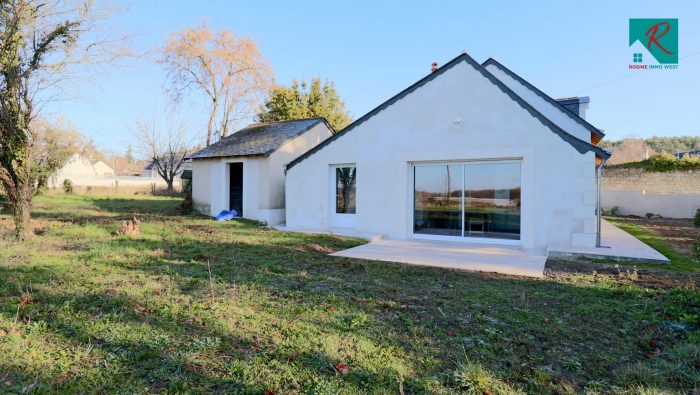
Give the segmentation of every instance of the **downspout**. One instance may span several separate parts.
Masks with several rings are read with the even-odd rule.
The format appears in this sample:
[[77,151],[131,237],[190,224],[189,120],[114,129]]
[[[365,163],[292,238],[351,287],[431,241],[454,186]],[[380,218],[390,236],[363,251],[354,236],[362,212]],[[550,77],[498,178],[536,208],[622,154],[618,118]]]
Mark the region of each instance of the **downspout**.
[[596,247],[598,248],[602,247],[601,242],[602,213],[602,172],[608,158],[602,158],[601,164],[597,168],[596,176],[597,180],[596,201]]

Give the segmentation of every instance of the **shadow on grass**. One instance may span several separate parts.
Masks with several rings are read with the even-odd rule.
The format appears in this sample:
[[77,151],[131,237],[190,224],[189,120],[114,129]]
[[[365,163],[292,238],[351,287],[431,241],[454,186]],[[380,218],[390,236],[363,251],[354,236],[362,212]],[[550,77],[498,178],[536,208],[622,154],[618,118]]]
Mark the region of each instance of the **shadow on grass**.
[[100,218],[112,218],[116,216],[124,217],[131,216],[166,217],[180,215],[179,207],[183,199],[175,198],[152,197],[132,198],[117,198],[67,195],[60,198],[38,198],[32,213],[33,218],[60,220],[74,220],[94,221]]
[[[0,361],[0,368],[17,388],[29,386],[35,391],[60,392],[87,391],[94,392],[109,391],[126,386],[133,389],[142,387],[147,382],[150,392],[195,390],[206,393],[259,393],[271,387],[259,384],[264,378],[252,384],[246,382],[246,374],[236,374],[236,367],[253,361],[267,363],[273,366],[282,363],[289,367],[277,372],[282,378],[270,377],[270,384],[276,387],[294,382],[299,370],[303,370],[307,376],[331,379],[341,374],[333,368],[337,360],[321,351],[298,353],[291,359],[294,349],[278,346],[265,340],[255,341],[259,334],[252,333],[252,339],[234,336],[214,325],[192,320],[192,316],[185,313],[175,313],[167,309],[167,304],[150,303],[111,289],[97,289],[82,293],[47,290],[46,285],[60,278],[61,274],[48,269],[30,270],[20,267],[11,269],[0,267],[0,274],[11,280],[3,285],[3,295],[13,288],[21,289],[29,277],[35,282],[31,288],[32,302],[21,309],[21,316],[30,317],[26,322],[19,321],[19,330],[24,337],[40,344],[48,333],[61,337],[69,348],[89,345],[92,354],[99,354],[97,371],[67,376],[50,369],[43,371],[24,371],[16,364]],[[353,381],[345,384],[356,392],[362,392],[362,383],[373,383],[388,387],[394,386],[399,373],[388,369],[382,374],[355,366],[353,370]],[[30,325],[47,326],[47,331],[33,339]],[[213,366],[205,361],[219,359],[223,357],[235,363]],[[150,335],[139,341],[132,340],[135,331]]]
[[[0,266],[0,278],[7,279],[0,289],[5,300],[30,283],[37,299],[25,309],[34,321],[43,321],[69,344],[91,344],[117,367],[98,377],[52,378],[52,371],[42,375],[42,381],[52,383],[52,390],[88,389],[100,380],[103,390],[146,383],[152,391],[250,392],[266,390],[265,382],[278,390],[311,391],[316,379],[356,392],[397,392],[400,381],[407,392],[429,392],[436,387],[456,391],[450,375],[459,360],[472,359],[505,381],[533,392],[548,392],[570,388],[581,390],[589,381],[608,380],[620,366],[650,357],[638,344],[640,336],[653,336],[658,343],[677,341],[650,324],[667,318],[668,299],[663,293],[604,285],[605,279],[581,284],[431,269],[326,256],[326,252],[355,245],[355,241],[330,236],[283,233],[256,227],[246,221],[220,224],[205,220],[186,224],[166,223],[159,233],[132,238],[123,237],[93,240],[89,250],[70,253],[79,275],[43,266]],[[332,337],[351,362],[348,376],[334,371],[333,365],[344,361],[323,351],[320,345]],[[173,287],[169,297],[142,292],[140,298],[128,295],[141,285],[136,279],[147,279]],[[16,366],[0,363],[22,381],[33,375]],[[17,300],[0,304],[4,315],[14,314]],[[208,303],[213,278],[218,302]],[[222,320],[218,305],[226,308],[227,320]],[[133,334],[138,331],[153,335],[145,339]],[[249,325],[241,331],[234,331],[236,325]],[[123,213],[128,204],[112,209]],[[113,332],[122,325],[128,333]],[[301,353],[291,361],[290,356],[301,348]],[[251,366],[263,372],[253,374]],[[64,283],[55,283],[70,274]]]

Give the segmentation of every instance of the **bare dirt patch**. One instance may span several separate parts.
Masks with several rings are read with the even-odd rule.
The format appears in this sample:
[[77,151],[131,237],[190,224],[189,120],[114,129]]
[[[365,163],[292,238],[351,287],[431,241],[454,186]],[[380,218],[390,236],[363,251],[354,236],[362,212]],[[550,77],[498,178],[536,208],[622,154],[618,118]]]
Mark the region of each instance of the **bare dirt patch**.
[[692,256],[694,243],[696,242],[700,229],[694,227],[692,219],[653,218],[645,218],[634,216],[625,216],[625,220],[634,224],[643,226],[648,229],[658,233],[677,251],[685,255]]
[[600,280],[612,281],[620,285],[635,285],[647,288],[660,289],[670,289],[679,288],[700,289],[700,273],[687,273],[670,271],[662,268],[637,268],[632,266],[608,264],[604,264],[579,260],[557,259],[549,258],[545,266],[545,275],[556,280],[565,280],[566,278],[582,274],[592,274]]
[[305,252],[325,254],[326,255],[339,251],[341,249],[336,249],[326,246],[314,243],[308,243],[297,246],[296,250],[298,251]]

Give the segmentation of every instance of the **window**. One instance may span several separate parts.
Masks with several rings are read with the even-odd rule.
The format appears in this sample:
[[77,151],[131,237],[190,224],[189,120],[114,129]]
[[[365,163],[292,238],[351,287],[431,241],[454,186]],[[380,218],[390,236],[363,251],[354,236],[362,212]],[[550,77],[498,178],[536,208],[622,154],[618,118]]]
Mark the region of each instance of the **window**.
[[641,63],[643,61],[642,58],[642,53],[634,53],[633,56],[633,62],[636,63]]
[[501,162],[488,162],[450,163],[418,165],[414,166],[414,217],[413,230],[416,235],[447,236],[520,240],[521,200],[521,175],[520,162],[513,161]]
[[356,214],[356,168],[352,165],[347,167],[338,167],[335,172],[336,180],[336,213],[341,214]]

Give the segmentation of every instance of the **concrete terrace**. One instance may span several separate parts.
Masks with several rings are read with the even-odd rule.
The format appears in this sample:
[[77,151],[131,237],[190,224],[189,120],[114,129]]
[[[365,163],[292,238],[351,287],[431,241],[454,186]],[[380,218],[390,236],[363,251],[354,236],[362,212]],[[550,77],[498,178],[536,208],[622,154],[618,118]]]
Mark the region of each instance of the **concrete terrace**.
[[[444,268],[473,271],[495,272],[504,274],[534,277],[542,277],[547,257],[601,259],[647,263],[669,263],[668,259],[657,251],[607,221],[602,222],[602,248],[589,247],[551,246],[547,251],[510,246],[504,246],[458,242],[434,241],[410,239],[406,240],[394,240],[366,234],[358,234],[337,229],[329,232],[336,235],[361,237],[371,241],[367,244],[337,252],[331,255],[351,258],[401,263],[419,266]],[[276,227],[281,230],[291,230],[284,227]]]
[[547,252],[549,257],[565,257],[614,260],[619,261],[626,261],[644,263],[657,263],[664,264],[670,262],[668,258],[628,233],[608,222],[603,219],[601,227],[602,241],[601,239],[602,248],[588,247],[556,246],[550,246]]
[[546,260],[544,251],[522,249],[517,247],[485,245],[457,242],[429,241],[419,240],[392,240],[380,239],[361,246],[337,252],[331,255],[353,258],[403,263],[421,266],[447,268],[474,271],[496,272],[505,274],[538,277],[542,276]]

